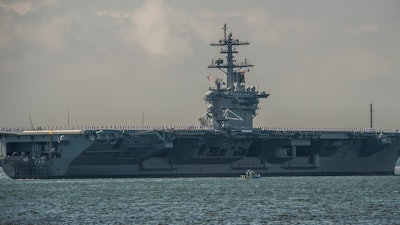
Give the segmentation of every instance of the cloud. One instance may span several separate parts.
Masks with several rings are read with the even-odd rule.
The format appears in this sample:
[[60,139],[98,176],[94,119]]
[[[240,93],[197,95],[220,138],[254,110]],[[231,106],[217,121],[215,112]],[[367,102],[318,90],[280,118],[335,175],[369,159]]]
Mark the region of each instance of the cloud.
[[101,10],[103,11],[98,11],[96,14],[99,16],[103,16],[113,18],[111,19],[115,19],[122,20],[127,19],[131,17],[131,13],[127,12],[125,12],[114,10]]
[[[296,119],[310,125],[329,123],[325,119],[345,111],[356,112],[350,104],[369,104],[372,100],[394,108],[391,96],[398,95],[399,52],[395,48],[399,35],[398,21],[375,19],[369,16],[361,21],[355,19],[358,12],[351,11],[345,16],[337,14],[329,5],[329,11],[318,11],[317,15],[303,12],[295,7],[276,7],[276,3],[252,3],[238,2],[231,4],[212,2],[187,3],[172,1],[144,0],[133,3],[128,1],[113,2],[103,1],[78,2],[74,1],[46,1],[42,0],[10,1],[0,0],[0,92],[4,96],[18,89],[18,98],[2,98],[1,124],[18,124],[20,118],[26,118],[25,112],[44,116],[38,120],[46,121],[49,116],[60,114],[61,107],[69,107],[82,123],[108,123],[115,120],[125,122],[140,121],[143,110],[153,124],[172,123],[190,123],[205,113],[202,103],[203,92],[207,87],[206,77],[208,60],[212,57],[219,57],[218,49],[207,45],[223,37],[222,27],[225,22],[233,36],[252,44],[238,49],[240,53],[235,59],[239,62],[246,58],[256,65],[247,78],[248,83],[270,92],[273,96],[259,106],[263,108],[258,117],[262,125],[273,121],[285,123],[300,104],[304,106]],[[175,108],[171,109],[174,100],[185,106],[177,112]],[[309,13],[319,8],[309,5]],[[218,76],[225,77],[222,73],[211,71]],[[215,4],[228,6],[223,9]],[[329,110],[320,109],[331,105]],[[148,93],[149,87],[155,87],[152,91]],[[311,118],[320,115],[320,120]],[[334,106],[343,109],[335,111]],[[14,113],[20,111],[21,117]]]
[[378,25],[374,24],[367,24],[362,26],[361,25],[360,30],[368,33],[373,33],[377,31],[378,29]]
[[10,46],[12,39],[12,17],[2,14],[0,14],[0,47]]
[[[121,25],[120,32],[124,40],[136,43],[144,49],[148,54],[169,57],[174,57],[187,55],[193,53],[193,48],[192,43],[196,40],[200,40],[203,42],[208,42],[217,36],[221,37],[220,30],[216,29],[215,21],[220,21],[221,28],[224,22],[228,22],[228,28],[241,27],[245,27],[245,32],[254,40],[271,45],[282,44],[291,40],[295,35],[296,43],[300,39],[311,43],[320,32],[320,23],[300,18],[289,20],[278,20],[275,18],[271,18],[270,14],[266,9],[254,8],[226,12],[222,11],[202,10],[194,12],[188,12],[181,8],[169,6],[165,2],[156,0],[148,0],[131,12],[115,10],[98,11],[97,15],[103,17],[108,17],[116,21]],[[234,24],[234,27],[229,26],[229,23]],[[129,26],[125,25],[128,20]]]
[[364,24],[357,27],[349,27],[345,29],[345,32],[354,35],[360,35],[364,34],[373,33],[377,32],[379,27],[378,26],[377,24]]
[[26,15],[37,10],[41,8],[58,4],[58,0],[44,0],[40,1],[24,0],[18,0],[14,1],[10,2],[12,3],[8,3],[5,1],[0,1],[0,9],[4,11],[17,13],[19,15]]
[[[66,49],[66,42],[72,20],[71,16],[67,15],[58,15],[50,18],[50,19],[42,21],[36,21],[32,24],[15,24],[14,26],[8,27],[7,34],[3,39],[3,35],[1,35],[0,42],[3,47],[10,43],[10,39],[17,39],[21,41],[24,45],[29,45],[42,49],[42,51],[60,52]],[[14,49],[17,46],[13,46]]]
[[122,22],[129,19],[130,27],[121,27],[121,32],[124,36],[123,38],[128,41],[133,41],[144,49],[148,54],[161,56],[172,57],[180,55],[186,55],[191,53],[190,38],[187,37],[186,32],[187,26],[180,27],[179,19],[182,17],[186,17],[186,15],[182,15],[182,12],[177,9],[171,8],[162,1],[152,0],[146,2],[138,8],[130,12],[117,11],[117,10],[100,11],[96,14],[99,16],[105,16],[116,20]]
[[26,32],[26,35],[29,35],[31,40],[41,46],[48,50],[53,51],[63,51],[66,47],[66,41],[72,21],[71,16],[67,15],[62,15],[60,16],[56,16],[48,21],[44,21],[34,28],[30,27],[22,32]]
[[49,8],[58,4],[58,2],[54,0],[44,0],[40,1],[13,1],[11,4],[4,1],[0,1],[0,11],[9,12],[14,12],[12,13],[0,13],[0,48],[18,48],[14,44],[18,42],[26,45],[32,43],[36,46],[38,46],[45,50],[60,50],[65,48],[65,36],[71,21],[69,15],[53,15],[46,17],[42,17],[42,13],[40,10]]
[[5,1],[1,1],[0,3],[0,7],[2,10],[16,13],[20,15],[25,15],[34,10],[34,6],[32,2],[33,1],[15,1],[11,3],[6,3]]
[[170,56],[184,54],[190,52],[189,40],[179,33],[179,29],[171,29],[172,23],[170,23],[174,18],[174,14],[175,10],[169,7],[160,1],[148,1],[140,8],[133,13],[131,20],[133,25],[132,29],[131,38],[152,54]]

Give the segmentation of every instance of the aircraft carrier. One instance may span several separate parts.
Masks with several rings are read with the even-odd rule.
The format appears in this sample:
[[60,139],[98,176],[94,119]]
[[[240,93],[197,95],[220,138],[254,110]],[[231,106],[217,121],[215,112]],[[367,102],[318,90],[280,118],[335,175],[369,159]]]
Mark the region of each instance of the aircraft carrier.
[[142,177],[191,177],[214,176],[239,176],[249,169],[254,170],[264,176],[335,175],[394,175],[394,168],[400,153],[400,134],[398,130],[387,132],[370,129],[364,130],[314,130],[310,129],[296,130],[265,129],[253,128],[253,119],[257,113],[259,101],[269,97],[268,93],[246,86],[245,77],[252,65],[247,62],[236,62],[235,57],[240,46],[250,44],[233,38],[224,25],[223,39],[210,45],[218,47],[224,57],[212,60],[209,68],[218,70],[226,74],[226,79],[215,79],[215,86],[209,88],[205,95],[205,100],[208,104],[206,117],[199,119],[201,127],[197,129],[192,128],[182,129],[128,129],[36,130],[17,131],[4,129],[0,132],[0,165],[9,177],[19,179],[52,178]]

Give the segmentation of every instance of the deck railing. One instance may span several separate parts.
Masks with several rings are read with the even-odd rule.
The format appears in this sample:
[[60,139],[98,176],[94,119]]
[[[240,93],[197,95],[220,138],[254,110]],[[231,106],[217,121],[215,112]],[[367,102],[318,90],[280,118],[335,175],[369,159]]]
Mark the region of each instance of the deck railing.
[[[174,126],[72,126],[68,128],[67,127],[59,126],[39,127],[33,130],[184,130],[212,130],[212,127],[188,125],[190,126],[179,125]],[[253,130],[270,131],[285,132],[294,132],[298,131],[305,132],[344,132],[367,133],[400,133],[400,129],[395,129],[363,128],[310,128],[302,127],[298,128],[294,127],[283,127],[276,126],[272,127],[257,127]],[[0,126],[0,132],[15,132],[32,131],[32,128],[24,127],[19,127],[1,128]]]

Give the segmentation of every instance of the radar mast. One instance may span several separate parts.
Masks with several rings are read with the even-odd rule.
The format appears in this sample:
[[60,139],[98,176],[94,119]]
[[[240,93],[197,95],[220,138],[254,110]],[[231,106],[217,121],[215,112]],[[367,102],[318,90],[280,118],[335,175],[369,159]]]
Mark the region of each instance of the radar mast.
[[226,62],[221,58],[215,59],[217,60],[212,60],[212,64],[207,67],[210,68],[215,68],[220,70],[227,75],[227,88],[232,88],[234,84],[234,74],[243,68],[249,67],[253,67],[253,65],[247,63],[246,58],[245,61],[240,63],[236,63],[234,54],[238,53],[235,46],[247,45],[251,44],[248,42],[244,42],[237,39],[233,39],[232,33],[227,34],[227,26],[225,23],[223,28],[224,32],[224,38],[215,43],[209,44],[212,46],[221,46],[220,54],[226,54]]

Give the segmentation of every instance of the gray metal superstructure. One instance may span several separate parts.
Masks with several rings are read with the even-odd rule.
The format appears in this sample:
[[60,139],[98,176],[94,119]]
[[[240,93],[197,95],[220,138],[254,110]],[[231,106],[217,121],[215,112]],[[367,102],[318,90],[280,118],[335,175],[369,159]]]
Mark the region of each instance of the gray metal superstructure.
[[233,39],[232,33],[227,34],[227,28],[225,23],[224,28],[224,39],[220,40],[216,43],[212,43],[211,46],[217,46],[221,47],[220,54],[226,54],[226,62],[221,58],[213,60],[209,68],[219,69],[226,74],[226,83],[221,79],[215,79],[216,88],[212,88],[206,93],[205,98],[209,104],[207,108],[208,112],[207,116],[212,119],[212,123],[213,129],[221,130],[224,129],[233,129],[237,130],[246,129],[252,130],[253,126],[253,119],[256,115],[256,111],[258,108],[259,98],[266,98],[270,95],[264,92],[260,93],[253,87],[246,87],[245,78],[246,70],[240,70],[244,68],[252,67],[253,65],[247,63],[247,59],[245,62],[237,63],[233,56],[239,52],[236,49],[237,46],[245,45],[249,45],[249,42],[243,42],[237,39]]
[[246,68],[253,66],[246,61],[239,63],[235,62],[236,47],[250,44],[234,39],[231,33],[227,34],[227,29],[224,25],[224,39],[210,45],[221,47],[220,53],[225,55],[225,59],[221,58],[213,60],[209,67],[222,71],[226,76],[226,80],[215,79],[215,87],[210,88],[205,95],[205,99],[208,104],[206,117],[201,119],[203,129],[194,129],[114,130],[110,129],[88,130],[54,130],[0,131],[0,164],[7,175],[13,178],[76,178],[99,177],[160,177],[239,176],[249,169],[255,170],[263,176],[326,175],[389,175],[394,173],[394,166],[400,154],[400,133],[396,131],[387,132],[370,129],[341,131],[253,129],[253,119],[258,108],[259,100],[270,96],[265,92],[260,92],[253,87],[247,87],[245,81]]

